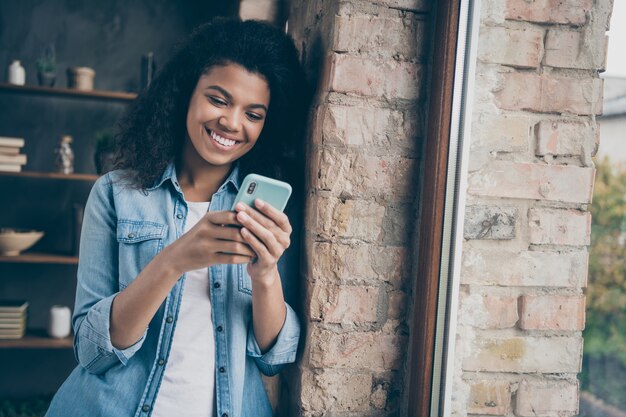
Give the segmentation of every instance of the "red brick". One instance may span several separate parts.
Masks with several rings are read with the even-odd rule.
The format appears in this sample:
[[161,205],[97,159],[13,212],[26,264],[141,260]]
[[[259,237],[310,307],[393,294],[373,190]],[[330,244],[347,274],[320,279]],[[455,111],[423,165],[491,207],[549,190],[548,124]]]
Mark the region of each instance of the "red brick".
[[373,2],[381,4],[391,8],[421,12],[428,11],[430,3],[428,0],[372,0]]
[[478,119],[472,124],[472,140],[471,145],[472,151],[479,148],[485,150],[485,152],[525,152],[529,149],[531,133],[531,122],[528,117],[506,114],[492,115],[483,113],[479,115]]
[[577,382],[562,381],[542,382],[530,382],[522,381],[517,392],[516,407],[516,415],[522,417],[535,417],[539,416],[552,417],[556,417],[569,416],[578,414],[579,394],[579,387]]
[[[544,251],[537,250],[527,251],[519,251],[497,248],[466,242],[464,246],[461,279],[463,284],[495,286],[550,287],[573,288],[580,288],[586,286],[586,279],[588,271],[588,252],[584,249],[570,252]],[[506,262],[506,268],[501,267]]]
[[318,283],[315,285],[311,302],[311,313],[312,317],[320,317],[323,322],[331,323],[354,324],[362,324],[376,322],[380,291],[378,287],[354,286],[346,286],[324,285]]
[[510,384],[506,381],[473,381],[469,382],[470,386],[470,391],[467,412],[469,414],[494,415],[508,415],[511,409],[511,395]]
[[534,129],[536,140],[536,155],[541,156],[550,154],[556,156],[575,155],[584,155],[590,157],[594,150],[597,133],[596,125],[587,121],[551,121],[547,120],[537,123]]
[[521,307],[520,328],[527,330],[565,330],[578,331],[583,330],[585,319],[585,297],[581,295],[579,296],[536,296],[526,295],[521,298]]
[[531,209],[529,213],[530,239],[531,244],[569,245],[574,246],[586,246],[590,244],[591,226],[591,214],[588,212],[582,212],[577,210],[553,209]]
[[407,259],[407,248],[390,246],[382,247],[365,244],[316,242],[312,246],[306,257],[312,261],[307,263],[311,269],[309,275],[312,280],[322,280],[340,283],[351,283],[357,281],[362,283],[377,284],[381,282],[388,282],[395,288],[402,288],[410,263]]
[[475,195],[493,197],[505,197],[517,199],[529,199],[581,203],[590,203],[595,172],[594,168],[557,165],[549,165],[541,163],[521,163],[505,161],[494,161],[479,171],[470,174],[468,193]]
[[306,370],[302,372],[302,407],[304,411],[308,411],[321,412],[329,410],[340,411],[365,411],[369,409],[371,387],[372,385],[372,377],[371,373],[348,373],[339,371],[325,370],[313,372]]
[[545,54],[544,63],[549,66],[561,68],[588,69],[604,69],[605,65],[606,53],[608,45],[608,38],[605,36],[599,36],[591,37],[589,32],[572,30],[555,30],[548,30],[545,43]]
[[504,74],[504,80],[502,88],[496,92],[496,99],[499,107],[508,110],[525,110],[537,112],[560,113],[571,113],[581,115],[599,115],[602,111],[603,80],[598,78],[586,78],[578,79],[528,73],[515,73]]
[[366,241],[375,242],[382,238],[383,230],[383,223],[386,211],[385,206],[374,201],[356,200],[343,200],[339,198],[323,196],[315,196],[310,199],[311,209],[308,220],[308,228],[326,239],[352,238]]
[[372,149],[379,148],[397,151],[406,154],[415,152],[417,146],[415,138],[417,133],[413,114],[406,114],[400,111],[383,108],[373,108],[369,106],[349,106],[327,105],[318,112],[320,129],[319,137],[323,136],[323,145],[328,146],[335,146]]
[[404,99],[415,100],[420,97],[420,84],[418,80],[422,79],[422,67],[413,63],[390,60],[381,61],[353,56],[334,54],[332,58],[328,90],[343,93],[348,93],[366,96],[383,97],[389,99]]
[[461,323],[484,329],[502,329],[515,327],[518,320],[518,296],[500,296],[489,294],[471,294],[461,293],[460,302],[460,321]]
[[475,338],[470,349],[471,355],[464,360],[463,369],[467,371],[545,373],[576,373],[580,371],[582,354],[582,337],[577,336],[567,337],[490,337],[485,334]]
[[593,0],[507,0],[506,19],[546,23],[557,23],[577,25],[581,25],[585,23],[593,5]]
[[308,339],[311,343],[310,352],[310,363],[313,368],[340,368],[363,369],[378,371],[398,370],[404,366],[403,359],[408,340],[407,336],[396,334],[388,334],[373,332],[350,332],[338,334],[315,327]]
[[339,16],[335,18],[333,51],[342,52],[356,52],[367,55],[377,55],[391,57],[397,55],[413,59],[422,57],[423,53],[422,48],[425,44],[425,23],[415,18],[408,21],[399,17],[394,18],[365,15],[352,15],[350,16]]
[[364,154],[362,150],[348,150],[339,148],[322,149],[320,158],[313,160],[320,164],[312,180],[312,184],[315,188],[330,191],[332,195],[341,196],[345,198],[357,197],[366,198],[370,196],[386,196],[388,200],[398,202],[407,201],[414,194],[415,188],[412,183],[416,169],[417,161],[411,158],[375,156]]
[[480,35],[478,55],[480,60],[487,63],[493,63],[524,68],[535,68],[539,66],[543,50],[543,30],[533,28],[515,29],[496,27],[483,26],[480,30]]

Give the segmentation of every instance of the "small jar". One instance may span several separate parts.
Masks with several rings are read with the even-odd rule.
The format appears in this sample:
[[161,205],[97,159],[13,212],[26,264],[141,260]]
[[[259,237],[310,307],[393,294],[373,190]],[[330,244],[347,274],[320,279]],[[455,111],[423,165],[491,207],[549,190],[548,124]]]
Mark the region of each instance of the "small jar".
[[74,153],[71,144],[73,140],[71,135],[62,136],[58,145],[55,151],[56,158],[55,159],[55,165],[57,172],[66,174],[70,174],[74,172]]
[[68,306],[55,305],[50,308],[50,314],[48,326],[48,333],[51,338],[64,338],[69,336],[71,332],[71,311]]
[[19,60],[13,60],[9,67],[8,76],[9,74],[8,81],[10,84],[19,85],[25,85],[25,69],[21,64]]
[[72,67],[67,70],[68,83],[68,87],[76,89],[85,91],[89,91],[93,90],[95,71],[88,67]]

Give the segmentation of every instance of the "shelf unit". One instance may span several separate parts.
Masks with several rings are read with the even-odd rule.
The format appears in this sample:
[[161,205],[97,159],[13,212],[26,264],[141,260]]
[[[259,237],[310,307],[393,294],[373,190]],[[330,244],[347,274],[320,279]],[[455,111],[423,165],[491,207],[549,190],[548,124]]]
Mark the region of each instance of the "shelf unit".
[[22,86],[4,83],[0,83],[0,92],[8,92],[33,95],[41,95],[63,97],[85,98],[90,99],[101,99],[117,101],[132,101],[137,97],[137,93],[107,91],[97,90],[85,91],[74,89],[50,87],[45,87],[26,85]]
[[12,256],[0,255],[0,263],[17,263],[40,264],[56,264],[77,265],[79,257],[52,254],[34,253],[30,253],[26,252],[17,256]]
[[[43,98],[59,98],[130,103],[138,97],[136,93],[108,91],[81,91],[76,89],[43,87],[27,85],[22,86],[0,83],[0,94],[13,94],[25,96],[37,96]],[[55,350],[72,349],[73,345],[73,336],[61,339],[55,339],[48,336],[46,331],[42,329],[27,329],[25,336],[19,339],[0,339],[0,350],[20,349],[35,350],[44,350],[51,349]],[[10,256],[0,255],[0,264],[65,265],[75,267],[78,263],[78,256],[31,252],[26,252],[16,256]],[[13,180],[67,181],[72,182],[94,182],[98,179],[99,175],[80,173],[66,174],[50,172],[23,171],[25,172],[0,172],[0,179]]]
[[25,336],[19,339],[0,339],[0,349],[71,349],[73,346],[73,336],[61,339],[57,339],[51,338],[46,334],[45,330],[39,329],[28,329]]
[[41,179],[67,180],[86,181],[95,181],[98,179],[98,175],[92,174],[79,174],[81,173],[66,174],[50,172],[31,172],[27,171],[21,172],[6,172],[0,171],[0,177],[32,178]]

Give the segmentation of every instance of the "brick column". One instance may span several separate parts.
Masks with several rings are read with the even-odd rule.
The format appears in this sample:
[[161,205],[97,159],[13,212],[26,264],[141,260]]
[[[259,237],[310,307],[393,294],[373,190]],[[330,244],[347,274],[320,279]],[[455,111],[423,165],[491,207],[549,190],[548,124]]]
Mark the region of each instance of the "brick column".
[[453,415],[552,416],[570,416],[578,413],[578,373],[581,366],[585,303],[583,289],[586,285],[588,247],[590,236],[590,205],[595,171],[591,158],[597,149],[598,127],[596,120],[602,105],[602,83],[597,72],[604,67],[608,21],[613,1],[483,0],[471,145],[469,182],[458,333]]
[[417,158],[422,130],[425,78],[424,55],[427,10],[422,0],[332,1],[292,1],[289,28],[313,77],[318,74],[316,99],[309,142],[309,191],[305,239],[307,263],[304,279],[307,294],[304,314],[307,340],[298,371],[289,385],[299,387],[291,415],[318,416],[397,415],[402,392],[405,357],[408,340],[406,317],[411,281],[409,276],[411,236],[417,211],[414,203],[419,176]]

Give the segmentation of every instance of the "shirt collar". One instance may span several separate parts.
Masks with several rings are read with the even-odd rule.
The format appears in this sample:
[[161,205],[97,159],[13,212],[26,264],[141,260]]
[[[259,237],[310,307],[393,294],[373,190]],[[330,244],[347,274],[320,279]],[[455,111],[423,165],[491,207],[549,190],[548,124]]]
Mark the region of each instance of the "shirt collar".
[[[160,177],[153,186],[146,189],[147,191],[151,191],[155,189],[160,187],[165,181],[170,180],[174,186],[177,191],[182,193],[180,186],[177,179],[176,171],[174,162],[172,160],[167,166]],[[235,191],[239,191],[241,183],[239,175],[239,163],[235,162],[228,176],[218,191],[223,189],[230,184],[234,187]]]

